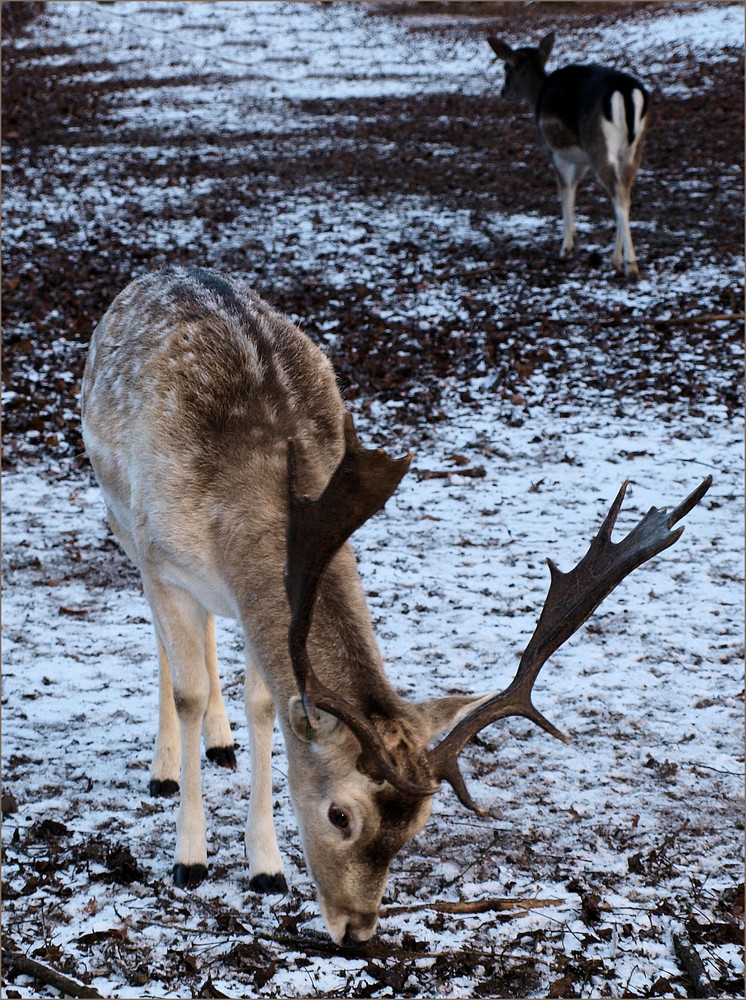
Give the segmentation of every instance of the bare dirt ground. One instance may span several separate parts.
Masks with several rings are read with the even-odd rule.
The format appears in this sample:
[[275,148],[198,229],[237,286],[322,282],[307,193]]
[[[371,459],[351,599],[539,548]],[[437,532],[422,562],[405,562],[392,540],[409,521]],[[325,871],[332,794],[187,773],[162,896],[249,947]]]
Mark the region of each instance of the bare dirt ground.
[[[665,441],[677,455],[738,431],[743,413],[743,45],[740,37],[714,63],[695,48],[661,63],[638,53],[630,65],[654,90],[654,119],[633,201],[634,236],[643,276],[635,290],[608,273],[613,228],[605,194],[589,182],[581,189],[581,246],[571,262],[559,262],[559,199],[530,115],[500,99],[497,69],[472,87],[405,87],[409,63],[364,72],[379,88],[318,97],[314,82],[271,98],[259,85],[241,92],[239,122],[223,120],[237,76],[229,62],[182,60],[143,72],[122,70],[121,51],[139,59],[137,29],[115,20],[123,5],[95,5],[111,26],[111,51],[51,36],[42,4],[3,4],[3,463],[23,500],[3,518],[27,542],[9,556],[4,575],[68,630],[32,648],[19,622],[9,622],[15,674],[68,641],[82,660],[86,643],[121,644],[136,662],[151,657],[147,608],[137,594],[137,576],[100,525],[80,436],[77,400],[88,337],[117,292],[145,267],[185,262],[249,274],[257,290],[325,346],[352,407],[383,420],[381,435],[423,445],[459,422],[475,428],[483,411],[500,422],[500,447],[473,433],[473,457],[511,469],[529,461],[534,495],[564,469],[591,476],[589,457],[567,448],[584,434],[579,401],[590,399],[629,435],[616,451],[657,463]],[[211,866],[212,887],[189,896],[167,884],[172,815],[144,796],[149,746],[134,756],[117,733],[107,745],[107,681],[70,715],[69,703],[3,752],[4,944],[118,996],[692,996],[692,972],[674,946],[673,927],[690,955],[701,954],[718,995],[742,997],[743,881],[736,873],[743,833],[740,787],[714,757],[710,802],[681,779],[686,768],[663,746],[638,760],[638,773],[653,784],[663,826],[646,827],[645,799],[616,819],[611,790],[600,817],[577,796],[560,815],[523,823],[518,800],[474,846],[474,822],[450,803],[441,807],[436,828],[402,860],[380,935],[343,959],[321,932],[298,844],[284,823],[293,890],[281,901],[251,897],[235,815],[215,835],[220,854]],[[478,48],[487,33],[535,40],[548,30],[595,45],[600,32],[632,24],[655,26],[670,4],[392,4],[363,6],[372,36],[391,24],[432,77],[434,57]],[[742,728],[742,687],[697,698],[700,714],[725,713],[712,727],[724,755]],[[9,680],[2,711],[19,726],[58,681],[41,664],[38,688]],[[131,627],[129,638],[96,637],[84,594],[103,595],[121,587],[108,609]],[[506,897],[526,899],[539,882],[573,899],[573,924],[559,911],[497,905]],[[718,670],[737,674],[737,600],[722,612]],[[635,728],[609,693],[617,755],[607,765],[630,781],[624,755]],[[520,733],[517,750],[499,749],[523,783],[517,797],[542,803]],[[111,725],[138,730],[149,704],[131,678],[133,701],[116,703]],[[461,918],[449,892],[487,886],[488,916]],[[6,996],[57,996],[9,963],[3,973]],[[396,602],[405,625],[435,602],[432,588],[417,602],[381,588],[381,602]],[[476,762],[476,776],[511,799],[510,773]],[[602,756],[605,736],[583,706],[589,749]],[[297,37],[283,57],[292,73],[310,57]],[[294,5],[261,5],[278,34]],[[733,587],[740,562],[717,561],[719,585]],[[43,535],[43,521],[64,491],[55,534]],[[231,784],[220,772],[213,804],[219,816]],[[715,503],[735,502],[736,469]],[[58,740],[69,756],[54,762],[44,748]],[[265,44],[260,34],[229,51],[240,54]],[[438,459],[457,472],[457,442]],[[474,482],[487,526],[492,502]],[[480,547],[462,526],[455,545]],[[604,629],[589,641],[602,662]],[[527,213],[530,227],[499,222]],[[121,758],[123,771],[112,786],[107,776]],[[496,740],[486,733],[480,749],[494,752]],[[241,663],[231,632],[229,663]],[[644,439],[645,418],[658,428]]]

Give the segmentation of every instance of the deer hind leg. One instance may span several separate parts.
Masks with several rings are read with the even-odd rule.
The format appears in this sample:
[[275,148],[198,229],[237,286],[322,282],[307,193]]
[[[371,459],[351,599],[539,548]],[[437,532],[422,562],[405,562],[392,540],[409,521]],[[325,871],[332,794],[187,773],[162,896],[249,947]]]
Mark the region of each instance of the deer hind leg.
[[615,186],[611,193],[617,220],[617,233],[614,262],[617,271],[621,271],[622,253],[628,279],[634,280],[640,277],[630,227],[631,190],[642,159],[642,144],[645,125],[644,121],[638,133],[619,165],[615,177]]
[[599,179],[609,194],[614,209],[616,222],[616,236],[614,254],[612,259],[613,267],[617,273],[625,272],[628,279],[635,280],[640,277],[630,227],[631,188],[635,173],[629,164],[610,162],[604,166],[603,171],[599,171]]
[[[155,630],[157,643],[159,670],[159,721],[153,760],[150,773],[149,791],[152,796],[171,796],[178,792],[181,755],[179,725],[174,699],[170,663],[156,624]],[[135,564],[139,564],[137,547],[131,534],[120,524],[111,508],[107,506],[108,520],[113,533],[127,554]]]
[[624,270],[628,278],[633,279],[640,277],[630,228],[630,212],[631,200],[629,188],[619,182],[615,187],[612,197],[616,219],[616,239],[613,265],[616,271],[620,273]]
[[[180,800],[173,874],[175,885],[183,887],[196,887],[207,875],[206,821],[202,798],[200,756],[202,723],[208,703],[210,684],[206,664],[206,612],[186,591],[160,580],[148,572],[142,571],[144,589],[152,610],[161,645],[166,655],[159,657],[162,669],[162,692],[168,678],[171,682],[172,698],[180,733]],[[164,714],[170,727],[170,709],[166,708]]]
[[[628,278],[634,280],[640,277],[630,227],[631,189],[641,162],[643,137],[646,123],[637,116],[635,124],[636,134],[630,144],[626,116],[622,94],[616,91],[611,98],[611,110],[612,120],[602,119],[601,126],[605,158],[599,166],[598,177],[610,196],[614,209],[616,221],[616,236],[613,265],[617,272],[625,271]],[[638,89],[632,94],[638,116],[641,110],[642,96]]]
[[256,891],[269,894],[288,892],[273,820],[273,800],[271,767],[272,737],[275,715],[274,702],[252,658],[247,652],[245,688],[245,704],[250,740],[251,766],[251,787],[249,809],[245,837],[246,852],[249,860],[250,872],[250,887]]
[[233,736],[227,717],[221,689],[218,667],[217,650],[214,615],[208,612],[206,619],[205,654],[209,685],[209,694],[208,703],[203,723],[203,733],[207,758],[219,766],[235,770],[236,761]]
[[[154,796],[171,796],[177,792],[180,767],[180,738],[179,723],[174,700],[171,670],[165,648],[156,629],[159,665],[159,723],[149,788],[150,794]],[[221,766],[236,769],[236,761],[233,739],[223,700],[218,670],[214,615],[208,613],[206,619],[205,656],[209,682],[209,695],[207,708],[202,727],[208,759]]]

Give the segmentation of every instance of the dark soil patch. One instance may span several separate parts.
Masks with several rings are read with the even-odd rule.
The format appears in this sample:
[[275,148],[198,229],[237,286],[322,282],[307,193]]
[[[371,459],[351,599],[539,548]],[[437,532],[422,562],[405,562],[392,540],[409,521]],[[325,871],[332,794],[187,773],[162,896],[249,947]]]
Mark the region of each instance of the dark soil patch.
[[[260,200],[270,205],[290,191],[372,198],[422,194],[447,210],[471,212],[472,228],[483,231],[493,250],[459,240],[405,233],[387,245],[389,290],[361,281],[340,292],[306,269],[300,272],[292,249],[279,257],[256,240],[221,253],[220,264],[228,270],[253,271],[260,292],[302,322],[312,337],[331,329],[337,335],[330,352],[349,396],[403,400],[404,420],[432,420],[437,416],[440,389],[445,378],[469,379],[486,362],[495,371],[495,389],[510,399],[526,399],[534,372],[550,372],[567,395],[600,388],[639,406],[662,402],[697,412],[704,400],[721,402],[732,413],[740,412],[742,322],[693,324],[690,318],[703,312],[735,316],[743,311],[742,285],[730,282],[711,289],[706,309],[685,284],[661,317],[613,305],[559,324],[546,318],[534,295],[520,294],[520,288],[550,291],[559,279],[575,270],[588,281],[606,280],[607,255],[582,253],[569,265],[528,242],[494,237],[489,226],[496,213],[521,210],[557,218],[559,199],[530,115],[492,95],[433,94],[407,97],[288,102],[286,113],[304,124],[303,140],[255,141],[250,158],[200,156],[193,137],[116,125],[116,111],[145,80],[92,83],[83,76],[100,66],[68,63],[54,70],[33,60],[49,50],[16,49],[12,32],[3,49],[3,125],[7,190],[19,197],[30,169],[42,191],[60,191],[81,209],[4,239],[3,302],[6,463],[37,450],[60,456],[80,455],[77,397],[87,339],[112,299],[134,274],[153,263],[153,252],[135,235],[156,230],[163,214],[203,217],[214,238]],[[691,64],[679,81],[689,96],[656,101],[645,166],[634,191],[633,219],[650,224],[636,239],[643,267],[674,254],[673,271],[682,274],[704,261],[743,252],[742,172],[743,133],[743,62],[736,49],[732,61],[718,64],[718,87],[700,87],[711,72],[706,64]],[[118,193],[128,185],[210,181],[211,194],[183,208],[146,207],[134,196],[120,203],[114,220],[83,232],[86,184],[92,175]],[[380,317],[393,296],[415,288],[436,290],[455,279],[459,317],[413,331],[411,316]],[[172,242],[158,253],[156,263],[215,264],[209,244]],[[602,233],[609,233],[610,212],[603,192],[589,182],[581,192],[582,206]],[[567,12],[562,4],[519,9],[527,34],[534,36]],[[491,28],[519,30],[514,5],[490,4]],[[596,25],[630,5],[590,5],[572,16]],[[496,313],[491,297],[496,287],[517,282],[522,281],[508,313]],[[58,152],[60,145],[78,156],[88,147],[94,149],[84,175],[78,178]],[[483,21],[465,23],[427,29],[485,33]],[[225,144],[225,135],[201,131],[198,145]],[[257,139],[249,131],[229,136],[234,149]],[[682,197],[675,180],[683,170],[691,196]],[[606,359],[602,367],[590,361],[590,345]],[[167,78],[147,84],[168,86]]]

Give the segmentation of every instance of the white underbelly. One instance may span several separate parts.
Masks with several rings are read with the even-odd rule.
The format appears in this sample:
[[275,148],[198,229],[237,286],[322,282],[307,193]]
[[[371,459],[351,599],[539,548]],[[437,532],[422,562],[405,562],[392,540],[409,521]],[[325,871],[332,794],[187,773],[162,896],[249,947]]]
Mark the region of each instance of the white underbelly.
[[558,150],[553,150],[552,153],[554,159],[558,166],[565,164],[577,167],[586,167],[590,166],[590,159],[587,153],[579,146],[568,146]]
[[234,595],[221,578],[219,574],[204,567],[191,567],[187,569],[171,562],[165,560],[158,568],[159,577],[164,582],[177,586],[190,594],[206,610],[217,616],[235,619],[239,618],[239,611]]

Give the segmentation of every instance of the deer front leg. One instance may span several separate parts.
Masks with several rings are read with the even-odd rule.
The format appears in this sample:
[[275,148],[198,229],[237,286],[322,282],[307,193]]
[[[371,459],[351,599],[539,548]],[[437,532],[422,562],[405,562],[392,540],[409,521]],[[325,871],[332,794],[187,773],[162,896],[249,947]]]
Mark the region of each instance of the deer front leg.
[[235,770],[236,762],[233,737],[226,713],[219,676],[214,614],[208,613],[206,617],[206,628],[205,647],[206,665],[209,681],[209,697],[203,725],[203,732],[207,758],[219,766]]
[[245,688],[245,704],[250,740],[251,770],[251,788],[249,809],[245,837],[246,851],[250,868],[250,888],[262,893],[286,893],[287,888],[273,820],[272,781],[271,766],[272,736],[275,717],[275,707],[271,696],[252,658],[247,652]]
[[177,821],[177,833],[173,872],[174,882],[177,886],[188,888],[198,885],[207,875],[206,819],[202,800],[200,760],[201,730],[209,696],[209,682],[205,656],[206,612],[186,591],[165,582],[143,570],[143,583],[170,669],[173,692],[173,701],[179,724],[181,749],[180,780],[180,803]]
[[587,170],[587,166],[579,163],[555,153],[552,158],[556,169],[558,188],[561,202],[564,234],[560,255],[560,259],[566,259],[574,251],[576,233],[575,216],[575,203],[578,184]]

